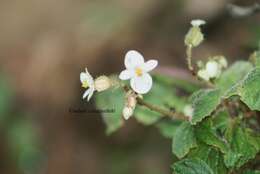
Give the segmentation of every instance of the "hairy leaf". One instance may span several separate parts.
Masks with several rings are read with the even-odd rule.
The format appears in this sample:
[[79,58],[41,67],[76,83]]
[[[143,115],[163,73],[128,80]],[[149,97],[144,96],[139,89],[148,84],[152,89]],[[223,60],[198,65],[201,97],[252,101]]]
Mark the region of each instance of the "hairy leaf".
[[229,167],[234,167],[238,168],[242,166],[244,164],[251,159],[253,159],[258,152],[259,151],[257,143],[260,143],[256,141],[254,141],[255,137],[253,137],[251,133],[246,129],[241,127],[241,125],[236,122],[233,123],[232,122],[226,133],[226,137],[231,147],[231,149],[225,156],[225,164]]
[[249,71],[252,70],[253,66],[252,64],[246,61],[238,61],[232,65],[226,70],[222,73],[221,77],[216,81],[216,85],[220,90],[221,88],[222,93],[227,91],[228,90],[229,90],[237,83],[244,78]]
[[211,168],[207,165],[207,163],[202,160],[198,158],[187,158],[175,163],[172,167],[173,169],[174,174],[214,174],[214,173]]
[[238,93],[241,97],[241,100],[248,105],[249,108],[253,110],[257,110],[260,111],[260,68],[256,68],[250,72],[246,77],[241,84],[241,86]]
[[228,150],[228,145],[219,137],[217,135],[213,128],[213,124],[210,119],[206,120],[196,126],[195,131],[197,139],[206,144],[219,148],[219,149],[222,153],[226,153]]
[[193,116],[191,122],[193,124],[195,124],[201,121],[202,121],[202,119],[210,115],[216,108],[220,103],[221,101],[221,97],[220,90],[216,89],[209,89],[205,90],[202,90],[198,91],[192,95],[191,99],[194,110]]
[[172,147],[172,151],[178,158],[182,158],[189,152],[191,148],[196,147],[196,139],[194,133],[194,129],[192,125],[188,122],[183,122],[177,129],[173,137]]
[[215,174],[226,174],[228,170],[227,169],[225,166],[223,158],[223,154],[220,151],[213,147],[205,144],[203,143],[198,143],[198,147],[191,151],[191,153],[187,156],[190,158],[199,158],[205,162],[206,162],[208,166],[212,169]]

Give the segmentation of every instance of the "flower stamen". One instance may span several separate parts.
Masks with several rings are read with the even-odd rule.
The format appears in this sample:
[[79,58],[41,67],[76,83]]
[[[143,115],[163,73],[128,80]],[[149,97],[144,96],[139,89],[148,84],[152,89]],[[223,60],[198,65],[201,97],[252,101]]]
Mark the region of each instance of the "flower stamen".
[[136,68],[135,71],[136,75],[138,76],[142,76],[143,72],[144,71],[140,68]]
[[88,88],[89,86],[89,85],[87,81],[83,81],[82,84],[83,89],[84,88]]

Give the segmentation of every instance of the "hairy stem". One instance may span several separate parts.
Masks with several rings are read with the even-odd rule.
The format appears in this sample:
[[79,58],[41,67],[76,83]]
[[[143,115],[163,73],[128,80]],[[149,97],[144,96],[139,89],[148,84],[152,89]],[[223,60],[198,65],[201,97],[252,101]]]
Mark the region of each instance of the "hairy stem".
[[186,117],[183,115],[179,113],[174,112],[163,109],[155,105],[153,105],[149,103],[146,102],[140,98],[137,98],[137,102],[139,105],[144,106],[151,110],[159,113],[163,115],[163,116],[167,116],[173,119],[188,120],[187,117]]
[[192,46],[190,46],[192,45],[188,46],[186,50],[187,60],[188,69],[191,71],[192,75],[195,75],[196,74],[192,65]]
[[[174,112],[167,110],[164,109],[160,107],[146,102],[142,99],[139,97],[135,98],[137,99],[137,104],[138,104],[147,108],[158,113],[162,114],[164,116],[171,117],[169,118],[183,120],[188,120],[188,118],[182,114]],[[128,92],[130,90],[128,86],[124,85],[123,88],[125,92]]]

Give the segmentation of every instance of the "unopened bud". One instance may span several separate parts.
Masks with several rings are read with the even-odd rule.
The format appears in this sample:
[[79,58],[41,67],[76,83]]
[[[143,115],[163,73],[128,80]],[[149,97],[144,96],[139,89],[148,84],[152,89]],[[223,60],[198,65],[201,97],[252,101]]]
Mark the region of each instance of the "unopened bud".
[[133,115],[134,109],[130,107],[124,107],[123,112],[123,116],[125,120],[127,120]]
[[98,92],[106,90],[111,87],[111,83],[109,78],[106,76],[101,76],[96,79],[95,80],[94,85],[95,83],[95,88]]
[[204,37],[202,33],[200,28],[198,27],[192,27],[186,35],[185,38],[185,45],[188,46],[196,47],[201,44],[204,39]]
[[128,91],[125,97],[125,105],[123,111],[123,116],[126,120],[133,115],[137,102],[137,96],[134,92],[130,90],[131,91]]

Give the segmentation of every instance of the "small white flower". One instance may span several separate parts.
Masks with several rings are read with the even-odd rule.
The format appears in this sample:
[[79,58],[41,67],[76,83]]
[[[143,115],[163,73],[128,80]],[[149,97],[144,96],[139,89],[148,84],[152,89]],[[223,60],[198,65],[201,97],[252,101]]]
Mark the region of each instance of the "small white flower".
[[120,73],[119,78],[122,80],[126,80],[131,79],[130,84],[133,90],[138,93],[141,94],[145,94],[149,92],[149,91],[152,87],[152,77],[147,73],[152,70],[158,65],[158,61],[156,60],[150,60],[146,62],[144,62],[144,58],[143,57],[139,52],[132,50],[128,51],[125,57],[125,61],[124,61],[126,69]]
[[195,19],[197,20],[192,20],[191,23],[192,26],[195,27],[201,27],[199,26],[204,25],[207,23],[205,21],[200,19]]
[[206,65],[206,70],[208,74],[209,77],[212,78],[216,78],[220,76],[221,72],[221,67],[218,62],[211,60],[212,61],[208,61]]
[[81,72],[80,75],[80,80],[82,84],[82,87],[87,89],[83,95],[83,99],[84,99],[88,96],[87,100],[89,101],[93,94],[95,90],[95,87],[93,78],[89,73],[86,67],[86,72]]

